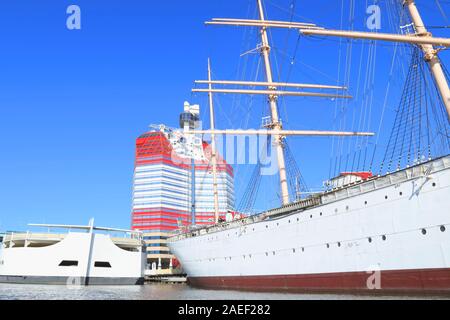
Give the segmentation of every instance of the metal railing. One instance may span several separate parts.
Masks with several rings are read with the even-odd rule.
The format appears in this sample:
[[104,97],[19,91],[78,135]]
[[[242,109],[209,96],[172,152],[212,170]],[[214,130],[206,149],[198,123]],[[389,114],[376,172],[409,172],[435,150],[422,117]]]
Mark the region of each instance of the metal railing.
[[203,227],[195,230],[189,229],[182,233],[169,238],[167,242],[172,242],[187,238],[199,236],[243,226],[288,214],[301,211],[324,204],[327,204],[360,194],[387,187],[413,179],[420,177],[426,177],[436,172],[450,168],[450,155],[408,168],[381,176],[374,177],[367,180],[355,182],[351,184],[325,192],[324,194],[314,195],[309,198],[298,201],[282,207],[266,211],[260,214],[247,217],[242,219],[210,226]]

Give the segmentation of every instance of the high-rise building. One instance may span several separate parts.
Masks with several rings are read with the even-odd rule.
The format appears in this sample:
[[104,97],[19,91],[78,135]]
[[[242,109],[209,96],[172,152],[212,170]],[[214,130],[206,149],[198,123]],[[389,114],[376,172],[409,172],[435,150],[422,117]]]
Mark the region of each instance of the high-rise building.
[[[215,212],[214,207],[213,180],[210,145],[199,136],[185,133],[186,130],[198,128],[200,109],[198,105],[191,105],[186,102],[183,111],[180,116],[180,128],[176,129],[167,127],[165,125],[151,126],[151,130],[137,138],[136,145],[135,165],[133,190],[132,229],[143,231],[147,247],[148,263],[151,268],[167,269],[177,264],[176,258],[170,253],[166,243],[167,237],[172,233],[187,225],[204,225],[214,223]],[[226,215],[234,210],[234,191],[233,168],[229,165],[218,154],[217,161],[217,185],[219,197],[219,213],[221,219],[225,219]]]

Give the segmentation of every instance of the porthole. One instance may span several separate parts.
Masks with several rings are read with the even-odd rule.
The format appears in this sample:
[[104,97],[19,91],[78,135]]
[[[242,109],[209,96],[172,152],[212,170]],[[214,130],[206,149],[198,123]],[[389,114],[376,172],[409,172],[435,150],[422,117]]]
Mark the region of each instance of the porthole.
[[368,240],[369,244],[370,243],[372,242],[372,238],[369,237]]
[[436,183],[432,183],[432,186],[435,187],[436,187]]
[[314,216],[310,215],[310,219],[311,218]]
[[264,253],[267,255],[265,256],[268,256],[268,252]]
[[302,252],[306,251],[305,250],[302,246]]
[[338,243],[338,247],[341,247],[341,243],[339,241]]
[[446,230],[445,226],[441,226],[440,229],[441,232],[445,232]]
[[268,225],[266,225],[266,228],[268,228]]
[[288,223],[291,223],[291,220],[288,220]]
[[320,212],[320,216],[324,215],[322,214],[324,213]]
[[293,250],[293,254],[294,253],[296,252],[295,248],[291,250]]
[[383,242],[384,241],[386,240],[386,236],[384,234],[382,237]]
[[388,196],[386,194],[385,199],[388,199]]
[[366,201],[363,203],[366,205],[369,203]]
[[299,218],[297,218],[297,221],[299,221]]
[[275,251],[271,252],[274,254],[272,255],[275,255]]
[[277,223],[277,226],[279,226],[279,223]]
[[427,232],[426,229],[422,229],[421,232],[423,235],[426,235]]
[[401,192],[399,192],[399,195],[402,196],[404,194]]
[[331,245],[327,244],[327,248],[330,248],[330,246]]
[[349,210],[349,206],[346,206],[346,210]]

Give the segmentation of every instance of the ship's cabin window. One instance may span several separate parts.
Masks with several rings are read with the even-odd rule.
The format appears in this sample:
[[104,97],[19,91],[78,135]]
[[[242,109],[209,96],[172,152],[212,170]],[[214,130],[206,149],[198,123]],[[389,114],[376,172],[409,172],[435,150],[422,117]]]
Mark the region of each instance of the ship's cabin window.
[[67,267],[70,266],[78,266],[78,261],[68,260],[64,260],[58,265],[61,266]]
[[441,232],[445,232],[446,230],[445,226],[441,226],[440,229]]
[[111,266],[109,262],[96,261],[94,264],[95,267],[106,268],[111,268]]
[[432,186],[435,187],[436,185],[436,183],[433,183]]

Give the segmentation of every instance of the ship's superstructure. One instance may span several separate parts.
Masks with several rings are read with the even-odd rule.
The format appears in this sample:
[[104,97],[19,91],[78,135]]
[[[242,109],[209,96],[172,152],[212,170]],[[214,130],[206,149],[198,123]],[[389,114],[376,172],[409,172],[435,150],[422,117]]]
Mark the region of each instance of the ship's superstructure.
[[[46,225],[31,225],[51,229],[68,229],[67,233],[41,233],[31,232],[6,234],[0,249],[0,282],[10,283],[39,284],[88,285],[127,285],[142,284],[144,280],[145,254],[143,250],[143,241],[141,232],[107,228],[95,227],[92,220],[88,226]],[[121,236],[115,236],[118,232]]]
[[[281,207],[236,221],[184,232],[168,239],[169,247],[180,260],[191,284],[201,287],[257,290],[320,291],[367,291],[373,289],[414,292],[450,292],[450,166],[449,145],[450,92],[444,68],[438,56],[439,51],[450,47],[450,39],[433,37],[427,30],[413,0],[402,1],[401,5],[410,19],[413,32],[406,34],[329,30],[310,23],[266,20],[262,0],[256,0],[259,19],[214,19],[206,24],[257,27],[262,41],[258,46],[265,73],[265,81],[233,81],[212,80],[210,71],[207,80],[196,81],[197,84],[207,84],[209,88],[192,90],[209,94],[211,107],[213,93],[267,95],[270,113],[270,122],[264,129],[250,130],[231,129],[219,131],[213,124],[211,130],[190,129],[190,134],[265,135],[272,137],[272,145],[277,155]],[[383,164],[388,171],[377,175],[371,171],[344,172],[327,182],[326,190],[290,202],[288,168],[285,157],[287,136],[372,137],[372,132],[347,131],[285,130],[279,117],[278,98],[284,96],[317,97],[339,99],[350,99],[347,86],[338,86],[276,82],[273,76],[268,32],[270,28],[298,30],[301,36],[315,35],[412,44],[412,61]],[[431,153],[431,137],[442,140],[444,153],[434,158]],[[430,117],[433,113],[438,117],[437,124],[441,127],[436,134],[420,132],[431,127]],[[428,148],[421,144],[423,137],[428,138]],[[227,89],[229,85],[248,88]],[[430,98],[434,92],[437,97],[437,103]],[[433,79],[427,80],[425,73]]]
[[[185,130],[198,128],[200,109],[198,105],[191,105],[186,102],[183,111],[180,116],[180,128],[176,129],[167,127],[163,125],[153,126],[152,130],[140,136],[136,142],[136,156],[133,193],[132,229],[143,231],[147,247],[148,263],[159,268],[166,269],[175,264],[175,257],[170,253],[166,243],[166,238],[181,227],[193,224],[201,226],[212,224],[215,220],[214,199],[211,195],[214,187],[212,169],[210,161],[211,153],[208,143],[204,142],[199,136],[185,134]],[[219,216],[225,219],[228,212],[234,210],[233,168],[220,158],[217,165],[217,179],[216,183],[218,191]]]

